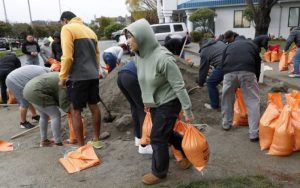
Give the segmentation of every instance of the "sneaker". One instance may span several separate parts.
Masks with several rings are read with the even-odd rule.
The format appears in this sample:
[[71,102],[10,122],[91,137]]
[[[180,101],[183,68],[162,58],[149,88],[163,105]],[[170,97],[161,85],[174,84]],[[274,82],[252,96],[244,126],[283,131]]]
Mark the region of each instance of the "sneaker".
[[30,129],[34,127],[36,127],[29,122],[27,121],[24,122],[20,122],[20,128],[26,129]]
[[163,179],[161,178],[156,177],[156,176],[151,173],[147,173],[149,174],[144,175],[142,179],[142,182],[147,185],[152,185],[157,184],[163,181]]
[[258,142],[259,141],[259,137],[255,137],[257,138],[250,138],[250,142]]
[[210,110],[212,110],[213,109],[210,104],[206,103],[204,104],[205,108],[206,108]]
[[135,138],[135,146],[139,146],[140,144],[140,139],[136,137]]
[[103,146],[103,144],[100,140],[96,141],[90,140],[92,141],[90,141],[86,144],[89,144],[93,146],[93,147],[97,149],[101,149]]
[[300,78],[300,75],[298,74],[292,74],[288,75],[290,78]]
[[151,154],[152,156],[153,152],[151,145],[147,145],[144,147],[140,145],[139,144],[138,153],[143,154]]
[[222,126],[222,129],[226,131],[229,131],[230,130],[232,126],[226,127]]
[[47,139],[40,142],[40,147],[48,147],[52,145],[53,143],[54,145],[54,142],[50,140]]
[[33,115],[32,120],[34,120],[38,122],[39,122],[40,118],[40,116],[38,115],[34,116]]
[[187,158],[186,158],[182,159],[182,160],[178,162],[178,165],[181,170],[185,170],[191,167],[192,164],[191,163]]

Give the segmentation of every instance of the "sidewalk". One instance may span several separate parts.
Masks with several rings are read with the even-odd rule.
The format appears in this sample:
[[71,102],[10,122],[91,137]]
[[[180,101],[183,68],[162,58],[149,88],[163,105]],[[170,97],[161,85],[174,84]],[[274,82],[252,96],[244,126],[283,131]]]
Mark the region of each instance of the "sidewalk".
[[[274,63],[265,63],[265,66],[268,66],[272,68],[274,70],[268,70],[264,72],[264,78],[266,79],[270,79],[274,81],[282,82],[284,86],[286,86],[293,89],[300,90],[300,78],[289,78],[288,75],[288,71],[283,72],[279,72],[278,67],[278,62]],[[196,69],[199,66],[200,62],[200,57],[198,51],[199,51],[199,47],[198,43],[190,43],[189,45],[185,47],[184,52],[185,50],[185,59],[190,58],[192,59],[195,66]]]

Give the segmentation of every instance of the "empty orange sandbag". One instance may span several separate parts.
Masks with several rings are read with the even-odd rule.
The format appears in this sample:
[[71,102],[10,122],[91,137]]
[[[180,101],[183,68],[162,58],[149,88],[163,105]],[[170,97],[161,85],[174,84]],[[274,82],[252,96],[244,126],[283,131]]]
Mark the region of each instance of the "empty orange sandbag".
[[297,46],[293,46],[289,52],[288,55],[288,63],[291,64],[293,63],[293,59],[295,55],[297,50]]
[[184,157],[181,151],[174,148],[176,147],[172,146],[171,145],[171,149],[173,153],[174,157],[176,160],[177,161],[181,161]]
[[276,123],[279,117],[283,107],[282,98],[281,93],[269,93],[268,96],[268,106],[266,110],[260,120],[259,131],[259,139],[261,150],[263,150],[267,149],[271,146],[275,129]]
[[287,102],[292,106],[291,119],[291,123],[294,129],[294,138],[295,140],[294,151],[300,151],[300,92],[298,91],[293,91],[290,95],[292,99],[291,100],[287,99]]
[[67,171],[69,173],[73,173],[81,171],[86,169],[100,164],[101,162],[97,156],[94,150],[92,145],[88,144],[79,148],[75,151],[69,152],[64,158],[60,158],[59,161]]
[[287,71],[288,69],[289,62],[288,61],[288,54],[287,53],[283,53],[280,59],[279,64],[279,71]]
[[277,51],[272,51],[271,54],[271,62],[278,62],[280,59],[280,53]]
[[264,53],[264,58],[265,62],[269,62],[267,63],[271,62],[271,51],[268,51]]
[[275,133],[274,134],[272,143],[269,152],[267,153],[271,155],[284,156],[289,155],[293,152],[294,146],[294,133],[293,129],[291,125],[291,108],[289,105],[285,105],[280,116],[278,122],[277,120],[278,125],[276,125]]
[[183,138],[182,143],[182,147],[185,154],[187,158],[193,165],[198,171],[202,171],[206,165],[208,163],[210,154],[209,147],[209,146],[205,137],[199,130],[191,125],[187,125],[187,129]]
[[17,104],[17,101],[15,97],[11,91],[11,90],[8,89],[7,92],[8,99],[7,104]]
[[[69,128],[69,143],[72,144],[78,143],[77,142],[75,131],[73,125],[72,117],[71,113],[67,113],[67,117]],[[86,136],[86,128],[83,116],[82,118],[83,130],[83,135]]]
[[143,123],[142,132],[142,136],[140,141],[141,145],[146,145],[150,144],[150,138],[152,126],[152,123],[150,110],[146,110],[146,113],[145,118]]
[[13,151],[13,144],[5,141],[4,140],[0,140],[0,151]]
[[236,98],[234,106],[233,127],[234,126],[240,126],[238,125],[246,126],[248,125],[248,121],[247,110],[246,106],[244,102],[242,93],[241,89],[237,89],[236,94]]
[[180,120],[177,120],[177,121],[174,127],[173,131],[178,133],[179,134],[183,136],[184,135],[186,130],[186,126],[184,122]]

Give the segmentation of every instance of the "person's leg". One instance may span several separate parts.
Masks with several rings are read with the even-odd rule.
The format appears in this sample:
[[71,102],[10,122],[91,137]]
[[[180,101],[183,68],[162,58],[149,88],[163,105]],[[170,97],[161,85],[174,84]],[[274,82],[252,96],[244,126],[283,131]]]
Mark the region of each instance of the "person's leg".
[[218,109],[220,107],[219,100],[219,92],[217,88],[217,86],[223,79],[223,75],[221,70],[219,69],[214,69],[214,70],[211,75],[207,80],[207,84],[209,97],[211,102],[211,107],[214,109]]
[[61,134],[61,114],[57,106],[50,106],[43,108],[44,113],[45,113],[50,117],[51,121],[51,128],[53,135],[55,143],[58,144],[62,143]]
[[91,112],[92,116],[93,132],[93,141],[99,141],[100,134],[101,120],[101,115],[100,110],[97,104],[89,104],[89,108]]
[[30,103],[28,109],[29,109],[32,115],[32,117],[38,116],[37,115],[36,111],[33,105],[31,104]]
[[224,76],[222,92],[221,108],[222,114],[222,125],[223,129],[228,130],[231,128],[232,124],[233,114],[233,110],[235,98],[235,94],[236,90],[238,87],[238,80],[237,73],[235,72],[233,73],[229,73],[225,75]]
[[40,119],[39,123],[40,129],[41,141],[43,141],[47,140],[47,134],[48,122],[49,116],[44,112],[44,108],[40,106],[36,106],[36,107],[38,110],[40,114]]
[[5,82],[7,75],[6,73],[0,73],[0,79],[1,91],[2,103],[6,104],[8,99],[7,96],[7,87]]
[[239,80],[243,96],[244,101],[247,107],[248,117],[249,131],[249,135],[250,139],[253,139],[258,138],[258,134],[260,115],[260,104],[259,89],[256,77],[254,73],[246,72],[243,71],[239,76]]
[[83,146],[84,144],[84,143],[83,126],[81,118],[81,109],[75,108],[74,110],[74,104],[71,104],[71,111],[73,124],[75,131],[76,136],[78,143],[79,146]]
[[300,58],[300,48],[297,48],[296,54],[295,55],[293,59],[294,69],[294,74],[295,74],[299,75],[300,73],[298,72],[300,72],[299,68]]
[[37,56],[37,57],[33,59],[33,65],[40,65],[39,56]]

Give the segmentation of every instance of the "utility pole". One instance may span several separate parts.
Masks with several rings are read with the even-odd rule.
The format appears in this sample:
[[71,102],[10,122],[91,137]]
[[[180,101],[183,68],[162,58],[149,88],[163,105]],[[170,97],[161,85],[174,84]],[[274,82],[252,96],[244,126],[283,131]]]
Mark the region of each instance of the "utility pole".
[[60,15],[59,15],[60,17],[62,13],[61,10],[61,0],[58,0],[59,4],[59,11]]
[[4,12],[5,16],[5,20],[7,24],[8,23],[7,12],[6,11],[5,0],[2,0],[3,4]]
[[27,0],[28,4],[29,11],[30,19],[30,23],[32,26],[32,18],[31,11],[30,2],[31,1]]

